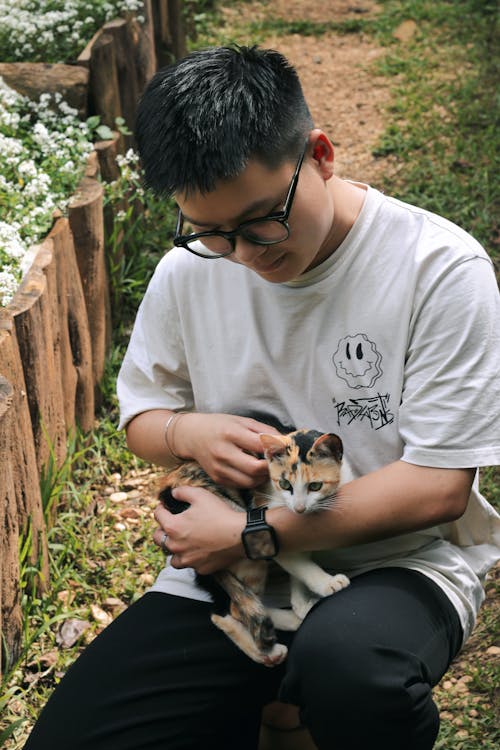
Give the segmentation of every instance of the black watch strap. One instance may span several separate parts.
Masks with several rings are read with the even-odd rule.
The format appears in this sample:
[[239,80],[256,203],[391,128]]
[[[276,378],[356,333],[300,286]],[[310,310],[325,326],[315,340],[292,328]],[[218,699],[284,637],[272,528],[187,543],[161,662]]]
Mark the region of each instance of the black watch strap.
[[265,516],[265,511],[267,510],[267,506],[261,506],[259,507],[247,509],[247,527],[250,526],[259,524],[266,523]]
[[252,560],[269,560],[274,558],[279,552],[279,543],[274,528],[267,523],[265,517],[265,512],[268,506],[259,506],[261,507],[247,509],[247,522],[242,534],[242,541],[247,557]]

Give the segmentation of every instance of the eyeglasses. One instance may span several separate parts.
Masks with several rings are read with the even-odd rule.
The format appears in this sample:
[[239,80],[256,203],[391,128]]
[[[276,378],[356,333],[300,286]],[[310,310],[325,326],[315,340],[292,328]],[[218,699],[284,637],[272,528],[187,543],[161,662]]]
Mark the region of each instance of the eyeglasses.
[[304,159],[308,143],[307,139],[302,152],[299,158],[290,184],[282,211],[273,212],[263,217],[252,219],[241,223],[235,230],[227,232],[215,230],[182,234],[184,228],[190,227],[179,208],[177,224],[173,242],[175,246],[182,247],[202,258],[213,259],[227,256],[234,252],[236,243],[236,237],[240,236],[253,244],[264,246],[276,244],[284,241],[290,236],[290,228],[288,222],[298,182],[300,170]]

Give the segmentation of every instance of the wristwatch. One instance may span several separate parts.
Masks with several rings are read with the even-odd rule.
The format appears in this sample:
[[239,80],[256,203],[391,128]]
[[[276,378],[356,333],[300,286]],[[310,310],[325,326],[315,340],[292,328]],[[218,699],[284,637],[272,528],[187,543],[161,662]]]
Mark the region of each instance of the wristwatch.
[[247,557],[252,560],[269,560],[275,557],[279,551],[279,542],[274,528],[267,523],[265,519],[265,513],[267,505],[247,510],[247,523],[241,534],[242,541]]

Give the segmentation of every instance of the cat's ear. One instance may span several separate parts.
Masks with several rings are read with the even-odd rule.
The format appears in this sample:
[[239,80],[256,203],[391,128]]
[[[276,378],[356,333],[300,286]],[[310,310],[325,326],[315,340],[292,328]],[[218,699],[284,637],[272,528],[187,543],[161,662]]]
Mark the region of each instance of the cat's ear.
[[264,450],[264,453],[267,459],[270,460],[279,455],[284,453],[287,443],[286,439],[283,436],[260,433],[259,437]]
[[342,459],[343,455],[343,446],[342,441],[338,435],[332,433],[328,433],[320,436],[313,444],[313,450],[320,456],[330,457],[333,456],[339,463]]

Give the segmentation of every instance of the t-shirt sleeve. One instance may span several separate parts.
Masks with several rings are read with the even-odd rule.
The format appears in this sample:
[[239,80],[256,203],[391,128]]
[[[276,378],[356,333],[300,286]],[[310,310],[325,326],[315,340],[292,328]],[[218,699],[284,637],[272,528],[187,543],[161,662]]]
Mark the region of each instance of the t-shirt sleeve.
[[119,428],[123,428],[135,416],[145,411],[156,409],[189,410],[193,408],[193,397],[183,342],[174,285],[164,259],[159,265],[149,285],[138,311],[129,343],[117,380],[117,392],[120,410]]
[[484,256],[457,261],[455,266],[435,278],[422,295],[414,311],[405,367],[405,377],[399,416],[400,433],[405,445],[402,459],[411,463],[435,467],[460,468],[493,465],[500,461],[500,432],[498,414],[500,399],[500,310],[498,290],[491,264]]

